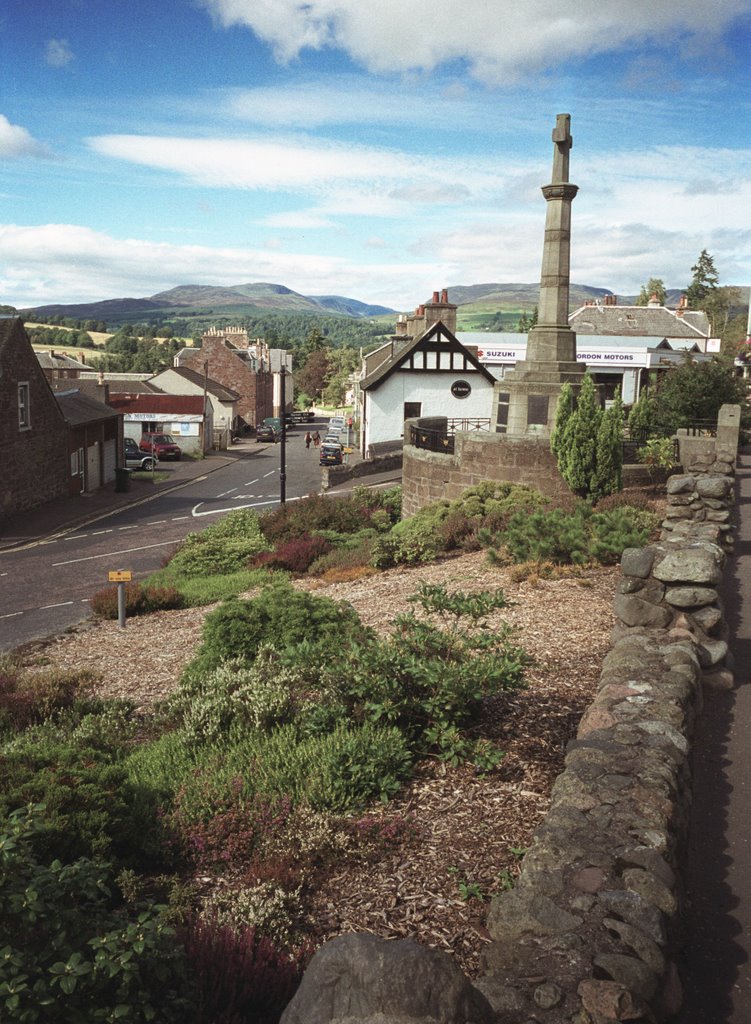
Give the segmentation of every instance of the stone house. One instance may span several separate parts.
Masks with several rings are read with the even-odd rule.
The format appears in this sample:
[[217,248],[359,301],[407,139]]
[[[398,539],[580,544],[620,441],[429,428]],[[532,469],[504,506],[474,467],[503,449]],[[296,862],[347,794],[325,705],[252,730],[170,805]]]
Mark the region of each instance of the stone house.
[[480,363],[475,354],[461,343],[456,336],[456,305],[449,302],[445,289],[441,295],[435,291],[432,302],[419,306],[413,316],[399,318],[396,334],[387,344],[365,357],[358,393],[361,451],[364,458],[399,445],[403,437],[405,419],[442,416],[448,418],[450,430],[490,430],[495,379],[490,371]]
[[73,496],[82,492],[95,490],[115,480],[123,434],[122,416],[108,405],[87,393],[76,385],[68,389],[55,391],[55,397],[65,420],[66,430],[68,474],[68,493]]
[[36,356],[45,374],[50,381],[69,380],[78,380],[83,372],[91,372],[92,368],[83,362],[83,352],[79,353],[79,359],[75,359],[65,353],[59,353],[52,350],[35,350]]
[[0,500],[0,518],[31,509],[68,493],[68,467],[65,419],[36,356],[20,317],[0,317],[0,440],[4,461],[3,481]]
[[245,330],[238,328],[223,330],[212,328],[202,335],[202,348],[183,348],[175,357],[174,365],[181,368],[186,367],[202,375],[206,374],[213,380],[238,393],[236,413],[239,422],[233,426],[254,427],[266,417],[273,415],[273,380],[268,347],[259,339],[251,340]]

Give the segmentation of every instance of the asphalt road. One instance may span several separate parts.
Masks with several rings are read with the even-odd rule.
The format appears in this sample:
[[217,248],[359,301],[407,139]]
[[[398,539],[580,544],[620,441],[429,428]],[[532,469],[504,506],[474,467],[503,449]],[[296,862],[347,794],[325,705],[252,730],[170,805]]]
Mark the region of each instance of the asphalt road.
[[[24,643],[61,632],[88,617],[90,595],[107,585],[109,570],[130,569],[136,581],[158,568],[173,546],[189,532],[203,528],[231,510],[241,508],[269,509],[280,502],[280,445],[255,445],[249,447],[247,456],[233,460],[224,467],[166,494],[157,493],[151,501],[114,513],[72,533],[38,543],[26,549],[0,553],[0,651],[6,652]],[[289,501],[320,490],[321,476],[315,449],[305,450],[302,431],[291,432],[286,447],[286,496]]]

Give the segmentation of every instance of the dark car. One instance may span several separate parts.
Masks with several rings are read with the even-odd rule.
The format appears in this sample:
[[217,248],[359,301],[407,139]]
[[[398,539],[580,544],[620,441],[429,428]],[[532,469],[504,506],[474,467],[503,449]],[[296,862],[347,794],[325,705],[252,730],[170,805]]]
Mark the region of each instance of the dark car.
[[156,456],[152,455],[141,450],[134,438],[126,437],[123,442],[124,458],[124,463],[126,467],[132,469],[153,470],[158,460]]
[[143,451],[155,455],[159,459],[169,459],[180,460],[181,456],[181,449],[174,440],[172,436],[168,434],[152,432],[147,432],[142,434],[139,447]]
[[338,465],[343,463],[343,454],[341,445],[337,444],[331,444],[323,443],[320,448],[320,452],[319,461],[320,465]]
[[268,442],[275,443],[278,439],[279,435],[275,426],[270,423],[264,423],[258,425],[256,432],[256,442]]

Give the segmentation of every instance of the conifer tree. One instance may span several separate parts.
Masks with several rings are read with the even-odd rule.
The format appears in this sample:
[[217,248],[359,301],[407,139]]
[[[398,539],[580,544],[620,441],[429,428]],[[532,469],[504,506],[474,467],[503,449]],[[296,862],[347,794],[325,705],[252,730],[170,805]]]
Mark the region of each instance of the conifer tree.
[[582,496],[591,494],[591,484],[596,466],[597,433],[603,413],[598,403],[595,385],[591,375],[585,375],[580,391],[576,408],[569,420],[563,435],[562,465],[558,462],[562,475],[574,492]]
[[575,400],[573,390],[569,383],[563,383],[559,397],[554,426],[550,440],[550,447],[560,466],[561,458],[564,448],[564,437],[567,425],[575,408]]
[[612,406],[602,415],[596,438],[596,459],[595,470],[590,487],[591,496],[598,499],[621,489],[622,477],[622,456],[623,408],[619,392],[617,392]]

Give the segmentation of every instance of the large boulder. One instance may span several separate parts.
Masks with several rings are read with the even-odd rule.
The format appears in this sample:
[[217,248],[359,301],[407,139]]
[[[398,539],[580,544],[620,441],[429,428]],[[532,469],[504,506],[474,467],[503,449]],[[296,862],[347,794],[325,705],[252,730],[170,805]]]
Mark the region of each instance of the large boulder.
[[493,1024],[495,1015],[488,1001],[470,982],[446,953],[419,945],[412,940],[388,941],[369,934],[354,934],[334,938],[317,951],[305,973],[300,987],[281,1018],[281,1024],[426,1024]]

